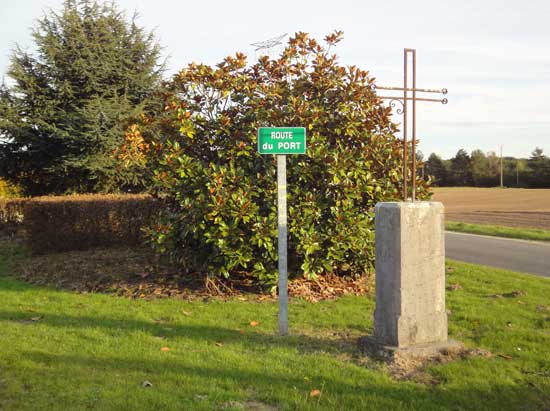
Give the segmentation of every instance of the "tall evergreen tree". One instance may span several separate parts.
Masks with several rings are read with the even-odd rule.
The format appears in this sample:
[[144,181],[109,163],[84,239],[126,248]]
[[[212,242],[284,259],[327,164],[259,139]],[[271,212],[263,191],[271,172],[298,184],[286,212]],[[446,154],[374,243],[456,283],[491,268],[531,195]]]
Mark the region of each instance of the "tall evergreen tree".
[[425,170],[426,174],[431,175],[433,178],[435,185],[439,186],[443,186],[447,184],[447,173],[442,159],[435,153],[431,153],[428,159],[425,164]]
[[530,186],[536,188],[550,188],[550,158],[543,154],[543,149],[537,147],[532,153],[531,156],[527,161],[529,169],[531,170],[530,181]]
[[468,186],[473,185],[473,182],[471,166],[471,159],[467,152],[463,149],[460,149],[457,153],[454,158],[451,159],[451,174],[450,179],[452,185],[461,186]]
[[128,188],[122,182],[131,180],[131,176],[121,175],[112,154],[124,139],[125,120],[148,108],[155,101],[150,98],[161,82],[163,66],[159,61],[161,49],[153,33],[147,32],[136,24],[136,14],[130,20],[113,3],[101,4],[94,0],[66,0],[60,13],[52,11],[39,20],[33,31],[36,53],[32,54],[17,47],[11,58],[11,66],[8,74],[12,80],[9,86],[1,85],[0,94],[0,176],[21,185],[28,194],[98,191],[115,191]]

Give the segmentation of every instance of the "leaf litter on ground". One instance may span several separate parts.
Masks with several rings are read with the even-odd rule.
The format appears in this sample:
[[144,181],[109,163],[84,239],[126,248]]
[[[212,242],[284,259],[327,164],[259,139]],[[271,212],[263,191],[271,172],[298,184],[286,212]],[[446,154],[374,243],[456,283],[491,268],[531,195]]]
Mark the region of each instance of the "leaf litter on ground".
[[[17,262],[15,272],[17,278],[36,285],[52,285],[57,288],[84,293],[109,293],[134,299],[178,298],[188,300],[215,298],[236,298],[242,301],[254,300],[261,301],[274,301],[277,297],[275,287],[272,293],[259,285],[255,278],[244,272],[236,273],[229,279],[209,278],[195,274],[181,274],[171,266],[159,262],[151,250],[144,248],[114,248],[76,251],[28,257]],[[330,273],[311,278],[297,278],[289,280],[289,297],[294,298],[301,298],[309,302],[316,302],[346,295],[367,295],[373,292],[373,276],[351,277],[342,277]],[[182,312],[188,316],[192,313]]]

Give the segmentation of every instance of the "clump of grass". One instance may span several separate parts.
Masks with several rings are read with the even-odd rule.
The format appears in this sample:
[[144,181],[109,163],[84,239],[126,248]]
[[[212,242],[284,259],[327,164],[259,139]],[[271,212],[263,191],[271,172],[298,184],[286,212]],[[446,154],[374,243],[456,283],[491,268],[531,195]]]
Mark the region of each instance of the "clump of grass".
[[550,241],[550,230],[535,229],[527,228],[510,227],[494,225],[474,224],[460,222],[448,221],[445,224],[447,230],[452,231],[484,235],[511,238],[540,241]]

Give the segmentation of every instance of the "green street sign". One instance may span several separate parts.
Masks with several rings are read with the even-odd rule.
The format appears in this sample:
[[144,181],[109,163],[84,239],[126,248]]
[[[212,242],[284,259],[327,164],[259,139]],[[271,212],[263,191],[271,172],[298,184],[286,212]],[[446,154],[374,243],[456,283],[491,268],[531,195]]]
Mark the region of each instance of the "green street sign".
[[306,132],[304,127],[262,127],[258,129],[258,152],[261,154],[273,154],[277,155],[296,154],[306,154]]

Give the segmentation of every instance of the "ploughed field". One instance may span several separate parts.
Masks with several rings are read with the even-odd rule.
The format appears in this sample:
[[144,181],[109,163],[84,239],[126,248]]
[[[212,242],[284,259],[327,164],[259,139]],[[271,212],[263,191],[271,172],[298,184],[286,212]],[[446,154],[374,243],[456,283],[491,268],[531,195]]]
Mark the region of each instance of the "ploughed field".
[[486,224],[516,227],[536,228],[550,231],[550,189],[485,188],[465,187],[443,187],[434,189],[433,201],[441,201],[445,207],[445,215],[447,220],[475,224]]

